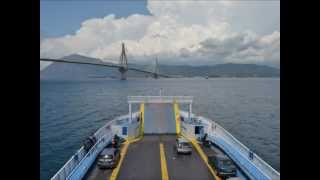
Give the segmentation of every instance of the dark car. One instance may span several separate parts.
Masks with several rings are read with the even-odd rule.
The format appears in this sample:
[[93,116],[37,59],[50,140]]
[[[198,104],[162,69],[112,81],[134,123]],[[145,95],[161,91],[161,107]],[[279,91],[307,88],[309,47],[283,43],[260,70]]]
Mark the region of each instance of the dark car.
[[236,176],[236,167],[232,160],[228,157],[226,155],[220,154],[216,154],[208,156],[208,161],[211,166],[216,170],[218,176],[227,178],[228,177],[232,177]]
[[97,164],[99,168],[103,169],[104,168],[115,168],[117,165],[120,159],[120,150],[117,148],[105,148],[99,155]]

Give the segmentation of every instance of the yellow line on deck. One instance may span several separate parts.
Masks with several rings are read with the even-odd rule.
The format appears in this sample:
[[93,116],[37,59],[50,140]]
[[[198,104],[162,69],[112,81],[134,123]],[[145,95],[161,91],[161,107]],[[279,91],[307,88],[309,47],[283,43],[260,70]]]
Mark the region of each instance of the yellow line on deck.
[[177,102],[174,102],[174,112],[176,124],[176,133],[179,135],[181,133],[180,122],[180,117],[179,106]]
[[164,150],[164,146],[163,143],[160,143],[160,154],[161,168],[162,180],[169,180],[168,172],[167,167],[166,159]]
[[205,154],[200,146],[197,142],[196,139],[192,138],[189,138],[182,134],[182,136],[183,136],[189,140],[195,148],[198,153],[207,166],[211,173],[214,177],[217,180],[221,180],[221,179],[216,173],[208,162],[208,158],[206,154]]
[[120,152],[121,156],[117,167],[114,169],[113,170],[111,175],[109,179],[110,180],[116,180],[118,176],[122,163],[126,155],[128,148],[131,143],[134,143],[142,139],[143,137],[144,136],[139,136],[136,138],[128,138],[126,142],[124,143],[124,147],[121,148]]
[[140,106],[140,111],[141,117],[140,128],[139,135],[136,137],[128,137],[126,142],[124,143],[124,147],[121,148],[120,152],[121,156],[117,167],[114,169],[113,170],[111,176],[110,175],[109,180],[116,180],[118,176],[122,163],[127,152],[128,148],[131,143],[134,143],[142,139],[143,138],[144,124],[144,105],[143,102]]
[[129,143],[128,141],[124,143],[124,147],[122,148],[120,153],[121,155],[118,165],[115,169],[113,169],[112,173],[109,179],[112,180],[116,180],[120,170],[121,165],[126,154],[128,149],[128,147],[130,143],[130,141]]
[[145,108],[144,103],[141,103],[140,108],[141,121],[140,124],[141,122],[140,127],[140,136],[143,136],[144,130],[144,118]]
[[210,171],[212,175],[213,175],[216,180],[221,180],[221,179],[215,172],[208,162],[208,160],[207,156],[203,151],[202,149],[194,138],[189,138],[182,134],[181,132],[180,121],[180,117],[179,106],[177,102],[175,100],[174,105],[174,111],[176,123],[176,128],[177,134],[178,136],[182,136],[189,140],[195,148],[198,153],[205,163]]

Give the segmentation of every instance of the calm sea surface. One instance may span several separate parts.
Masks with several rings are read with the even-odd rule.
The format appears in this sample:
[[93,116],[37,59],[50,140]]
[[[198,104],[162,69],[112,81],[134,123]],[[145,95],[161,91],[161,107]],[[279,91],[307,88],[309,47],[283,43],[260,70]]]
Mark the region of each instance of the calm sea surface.
[[80,147],[83,140],[92,133],[108,121],[117,116],[128,113],[127,95],[159,95],[159,88],[163,88],[163,95],[187,95],[194,96],[193,112],[200,115],[213,119],[221,125],[248,147],[269,163],[276,169],[280,171],[280,78],[232,78],[198,79],[194,78],[192,79],[130,79],[126,81],[114,80],[94,80],[78,82],[80,81],[40,81],[40,115],[41,119],[40,132],[40,162],[41,180],[49,179]]

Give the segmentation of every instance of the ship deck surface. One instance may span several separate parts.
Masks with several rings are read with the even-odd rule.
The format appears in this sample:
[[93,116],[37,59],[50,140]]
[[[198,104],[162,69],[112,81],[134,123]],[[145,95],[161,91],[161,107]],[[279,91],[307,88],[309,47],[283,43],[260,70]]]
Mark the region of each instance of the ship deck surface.
[[[199,122],[203,121],[207,127],[218,127],[217,135],[228,138],[222,140],[218,138],[208,137],[212,144],[209,148],[199,144],[196,139],[198,136],[192,136],[196,129],[194,126],[197,123],[186,125],[182,123],[182,136],[188,137],[192,144],[192,154],[188,155],[178,155],[174,147],[176,142],[177,137],[176,132],[180,132],[179,120],[176,120],[175,115],[179,115],[185,118],[188,117],[188,112],[180,111],[178,107],[170,102],[170,97],[163,97],[149,96],[140,107],[140,113],[135,114],[134,119],[135,126],[132,126],[130,133],[127,132],[128,128],[123,127],[128,127],[130,120],[130,116],[124,116],[115,123],[115,132],[119,133],[119,125],[122,126],[122,131],[121,135],[129,141],[122,144],[120,161],[115,169],[100,169],[97,165],[97,159],[92,163],[94,159],[106,144],[110,142],[111,134],[108,128],[113,121],[105,125],[107,130],[101,128],[98,133],[99,137],[103,135],[109,138],[106,142],[102,137],[98,143],[83,158],[80,163],[77,160],[74,155],[57,174],[52,178],[55,179],[68,176],[75,179],[79,179],[85,175],[83,179],[96,180],[104,179],[137,180],[158,180],[162,179],[181,180],[197,179],[201,180],[210,179],[221,179],[216,174],[215,170],[207,162],[207,156],[215,154],[224,154],[231,157],[236,163],[237,169],[236,176],[240,179],[272,179],[280,179],[280,174],[262,160],[258,158],[252,163],[238,152],[244,148],[247,154],[253,153],[221,127],[204,118],[199,116]],[[129,98],[128,102],[133,103],[139,102],[143,97],[138,96],[134,98]],[[188,99],[176,98],[184,103],[189,103]],[[235,143],[233,147],[227,146],[225,141]],[[138,115],[144,115],[143,118],[137,119]],[[83,156],[83,149],[78,153]],[[263,171],[260,171],[257,166],[261,167]],[[129,112],[131,112],[131,103],[129,107]],[[90,157],[92,153],[96,156]],[[75,164],[78,167],[72,168]],[[139,127],[136,123],[141,123]],[[90,166],[89,170],[86,169]]]
[[[181,180],[196,179],[201,180],[214,179],[208,168],[194,148],[193,147],[191,155],[179,155],[175,152],[174,147],[176,139],[175,131],[176,129],[173,108],[172,104],[146,104],[145,107],[145,130],[144,128],[145,135],[140,141],[130,144],[122,163],[120,169],[117,180],[161,180],[162,178],[160,150],[160,144],[163,144],[163,148],[165,156],[169,180]],[[98,168],[95,162],[87,174],[85,179],[96,180],[108,180],[112,172],[110,169],[102,170]]]
[[[196,149],[192,149],[192,155],[177,155],[174,149],[176,135],[145,135],[142,140],[139,141],[130,145],[128,150],[125,156],[120,169],[118,180],[161,180],[162,178],[161,172],[160,151],[160,143],[164,144],[164,149],[169,179],[176,180],[187,179],[197,179],[201,180],[214,179],[204,162],[195,150]],[[105,180],[109,178],[113,170],[109,169],[102,170],[97,167],[95,163],[85,179],[96,180]]]

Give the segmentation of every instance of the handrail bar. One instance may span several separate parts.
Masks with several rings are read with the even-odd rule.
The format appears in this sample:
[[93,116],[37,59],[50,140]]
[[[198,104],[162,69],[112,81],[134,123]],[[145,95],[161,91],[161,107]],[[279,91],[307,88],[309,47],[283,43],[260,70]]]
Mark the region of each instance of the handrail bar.
[[[216,133],[225,139],[225,138],[229,138],[232,141],[234,141],[234,143],[231,143],[235,146],[238,146],[240,151],[245,154],[247,154],[250,152],[252,152],[249,148],[242,143],[236,138],[232,135],[220,125],[214,121],[210,119],[200,116],[195,116],[196,118],[202,122],[206,122],[213,127],[212,125],[216,126],[216,129],[213,131],[208,132],[212,134],[212,135],[216,135],[214,133]],[[256,154],[254,152],[255,161],[252,161],[252,163],[256,166],[268,171],[270,175],[270,173],[278,177],[280,176],[280,173],[277,171],[266,162],[260,157]],[[181,115],[184,116],[188,117],[188,113],[184,111],[180,111]]]
[[[110,137],[110,134],[112,138],[112,136],[112,132],[109,132],[109,134],[106,134],[98,140],[86,154],[79,162],[78,165],[82,163],[86,158],[87,157],[92,154],[90,153],[94,151],[96,146],[97,146],[102,142],[100,141],[104,141],[104,138],[109,137]],[[78,167],[76,166],[69,174],[67,177],[67,180],[69,176],[70,177],[76,169]]]
[[128,103],[172,103],[176,102],[181,103],[187,103],[191,104],[193,100],[193,97],[191,96],[128,96],[127,99],[128,99]]
[[[63,172],[64,173],[66,177],[72,172],[74,168],[76,168],[84,158],[88,152],[86,153],[84,152],[84,148],[82,145],[81,148],[77,150],[78,151],[74,154],[72,156],[55,174],[50,180],[54,180],[59,179]],[[127,113],[126,115],[118,116],[107,122],[106,123],[106,124],[97,130],[94,134],[94,136],[98,139],[99,139],[103,136],[100,136],[100,132],[101,134],[105,128],[110,125],[119,120],[122,120],[128,118],[129,116]],[[74,163],[76,161],[75,158],[76,155],[81,155],[75,164],[71,164]],[[137,112],[136,111],[133,115],[135,116],[139,113]],[[69,173],[64,171],[68,169],[70,169]],[[82,153],[85,153],[83,156]],[[70,166],[73,165],[72,167]]]
[[[222,129],[224,133],[225,133],[233,140],[239,145],[243,148],[249,152],[252,152],[249,148],[242,143],[236,138],[221,126],[217,123],[212,120],[208,119],[209,120],[214,123],[221,129]],[[259,161],[259,163],[261,163],[269,168],[273,171],[278,175],[280,175],[280,173],[278,172],[271,166],[267,163],[259,156],[255,153],[254,153],[255,155],[255,159],[256,157]]]

